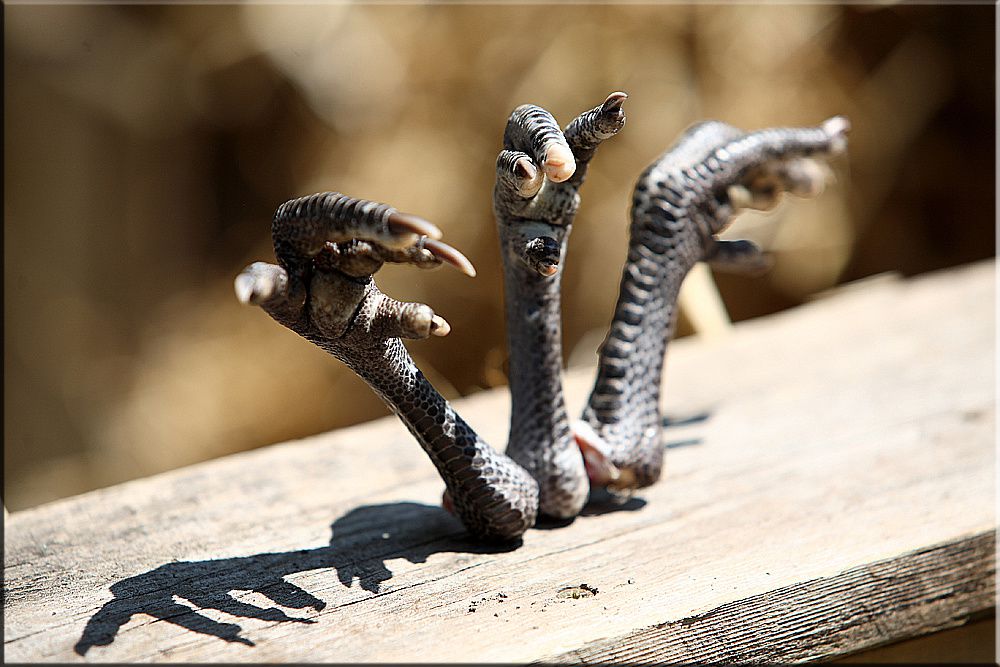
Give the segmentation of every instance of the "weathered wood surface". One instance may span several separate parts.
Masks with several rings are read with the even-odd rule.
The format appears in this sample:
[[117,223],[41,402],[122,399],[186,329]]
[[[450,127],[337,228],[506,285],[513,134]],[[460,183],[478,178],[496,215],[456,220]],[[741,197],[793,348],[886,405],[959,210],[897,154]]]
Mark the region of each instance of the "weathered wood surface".
[[[623,506],[590,508],[570,526],[529,531],[519,548],[502,552],[465,542],[460,524],[438,508],[442,485],[426,458],[394,418],[229,457],[12,514],[5,522],[4,637],[7,661],[207,661],[566,661],[788,661],[831,657],[957,625],[990,612],[994,605],[995,509],[994,265],[986,263],[916,279],[870,281],[786,313],[737,325],[728,336],[679,340],[669,352],[665,404],[669,415],[694,417],[667,428],[667,478]],[[491,442],[501,447],[506,435],[507,394],[495,390],[461,401],[456,407]],[[593,376],[587,368],[568,373],[570,410],[580,407]],[[574,599],[559,590],[584,583],[598,594]]]

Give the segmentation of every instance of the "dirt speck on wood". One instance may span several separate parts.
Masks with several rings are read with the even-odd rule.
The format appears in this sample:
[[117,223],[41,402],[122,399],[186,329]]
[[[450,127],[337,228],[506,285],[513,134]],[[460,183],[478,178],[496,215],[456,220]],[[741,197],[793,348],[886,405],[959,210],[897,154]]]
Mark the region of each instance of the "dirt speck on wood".
[[503,603],[508,597],[506,593],[500,592],[494,595],[481,597],[477,600],[471,601],[468,608],[467,613],[473,613],[477,611],[478,606],[488,602],[496,602]]
[[564,599],[576,599],[595,596],[598,592],[598,589],[585,583],[576,586],[564,587],[557,592],[557,597]]

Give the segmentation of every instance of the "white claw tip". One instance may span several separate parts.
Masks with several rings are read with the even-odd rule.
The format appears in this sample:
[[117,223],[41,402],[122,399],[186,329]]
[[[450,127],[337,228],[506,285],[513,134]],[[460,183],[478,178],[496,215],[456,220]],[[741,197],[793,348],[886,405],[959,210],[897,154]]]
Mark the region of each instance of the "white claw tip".
[[520,157],[515,163],[514,171],[516,176],[520,179],[530,181],[535,179],[537,175],[537,170],[529,158],[525,157]]
[[438,315],[433,315],[431,322],[431,334],[437,336],[445,336],[449,334],[451,330],[450,324],[443,318]]
[[575,171],[576,167],[575,159],[570,149],[566,145],[554,143],[547,148],[543,169],[547,177],[554,182],[561,182],[565,181],[571,177]]
[[424,239],[424,248],[440,260],[451,265],[468,276],[472,277],[476,277],[476,270],[471,261],[455,248],[443,242],[429,239]]
[[255,280],[254,276],[244,273],[242,273],[235,278],[234,287],[237,299],[241,303],[245,305],[250,303],[250,300],[253,295]]
[[521,196],[526,198],[534,196],[540,189],[544,178],[528,157],[521,157],[515,164],[514,172],[519,181],[517,187],[518,192]]
[[835,116],[825,121],[821,126],[824,131],[831,139],[830,151],[835,154],[843,152],[846,148],[847,144],[846,133],[850,130],[851,126],[849,121],[846,117],[840,116]]
[[825,132],[831,136],[845,133],[850,130],[851,126],[850,122],[845,116],[835,116],[823,122],[822,126]]
[[582,420],[577,420],[572,425],[573,435],[583,457],[588,476],[593,484],[597,486],[606,486],[617,482],[621,477],[621,471],[611,461],[605,450],[607,446],[605,442],[588,423]]

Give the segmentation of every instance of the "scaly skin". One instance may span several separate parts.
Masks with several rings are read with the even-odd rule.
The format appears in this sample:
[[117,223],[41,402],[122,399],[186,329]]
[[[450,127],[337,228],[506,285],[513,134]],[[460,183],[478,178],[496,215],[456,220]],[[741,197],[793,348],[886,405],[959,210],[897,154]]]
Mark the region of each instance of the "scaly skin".
[[847,120],[833,117],[818,128],[778,128],[746,133],[720,122],[706,122],[693,126],[640,176],[634,191],[628,257],[624,268],[612,326],[602,347],[595,385],[580,422],[573,426],[586,456],[593,483],[623,490],[648,486],[660,478],[663,461],[659,400],[664,355],[675,326],[677,297],[684,277],[698,261],[710,261],[726,269],[756,272],[767,267],[767,257],[750,241],[723,241],[716,238],[743,207],[771,209],[782,190],[805,196],[818,194],[826,174],[816,160],[841,152],[846,146]]
[[562,389],[562,362],[560,284],[566,244],[579,202],[578,192],[597,146],[620,130],[626,122],[621,107],[627,95],[613,92],[603,104],[580,115],[561,132],[551,114],[536,105],[523,105],[512,111],[504,135],[504,149],[498,156],[494,202],[504,270],[507,339],[510,356],[509,382],[512,404],[507,453],[534,477],[540,486],[540,514],[563,520],[577,516],[588,498],[589,484],[584,463],[571,431]]
[[825,175],[820,160],[845,149],[847,121],[834,117],[818,128],[772,129],[746,133],[716,121],[696,125],[642,174],[634,192],[630,246],[613,323],[602,349],[594,390],[573,435],[583,454],[573,445],[562,394],[559,288],[562,259],[589,160],[600,143],[622,129],[624,93],[613,93],[601,106],[580,115],[561,132],[548,112],[531,104],[517,108],[509,120],[498,160],[494,203],[503,254],[511,367],[512,420],[507,455],[499,454],[477,436],[417,370],[400,339],[445,335],[450,327],[426,305],[400,303],[380,293],[371,276],[386,262],[404,262],[426,268],[446,262],[473,276],[475,271],[459,252],[437,240],[441,232],[427,222],[383,205],[328,192],[289,201],[277,210],[271,231],[279,266],[257,262],[235,279],[240,301],[260,305],[274,319],[336,356],[362,377],[404,422],[438,469],[447,486],[446,497],[471,534],[485,541],[514,541],[535,522],[538,512],[563,519],[577,516],[592,485],[628,490],[654,483],[661,475],[663,447],[660,438],[659,388],[665,350],[675,324],[677,295],[684,277],[697,261],[709,261],[722,268],[756,273],[768,266],[767,257],[750,241],[723,241],[716,238],[741,208],[770,209],[783,190],[804,196],[819,194]]
[[[473,534],[484,540],[512,541],[533,525],[540,505],[536,477],[547,485],[541,506],[560,518],[577,516],[589,489],[582,459],[571,435],[561,389],[559,264],[587,165],[598,144],[622,128],[624,94],[616,93],[596,108],[578,116],[562,133],[546,110],[528,105],[516,109],[508,123],[500,156],[494,201],[507,253],[508,320],[513,352],[511,458],[493,450],[463,421],[417,369],[399,339],[447,334],[448,325],[423,304],[402,304],[380,293],[371,277],[386,261],[408,262],[425,268],[447,261],[474,275],[471,265],[454,249],[413,233],[440,234],[432,225],[384,205],[326,192],[285,202],[276,212],[271,231],[279,266],[254,263],[237,278],[236,289],[241,301],[259,304],[277,321],[334,355],[362,377],[402,420],[432,460],[446,484],[445,502]],[[517,461],[531,465],[528,473]]]
[[538,484],[520,466],[482,441],[419,371],[400,340],[446,334],[450,327],[426,305],[399,302],[379,292],[371,276],[387,261],[403,261],[426,267],[448,262],[468,273],[475,274],[467,260],[451,247],[413,233],[440,234],[433,225],[380,204],[358,200],[335,193],[324,193],[293,200],[279,207],[271,229],[279,266],[258,262],[248,267],[236,279],[236,293],[242,301],[259,305],[277,321],[334,355],[362,377],[401,419],[431,459],[445,481],[455,512],[472,535],[484,541],[513,541],[535,522],[538,503]]

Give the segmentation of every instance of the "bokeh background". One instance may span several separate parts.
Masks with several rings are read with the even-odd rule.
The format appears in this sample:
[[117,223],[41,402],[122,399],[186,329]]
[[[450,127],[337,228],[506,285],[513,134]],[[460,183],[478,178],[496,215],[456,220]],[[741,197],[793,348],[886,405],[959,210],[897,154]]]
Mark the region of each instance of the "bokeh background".
[[247,5],[223,6],[5,6],[4,357],[4,503],[10,511],[222,455],[383,416],[388,410],[342,365],[233,297],[232,278],[251,260],[272,260],[268,226],[276,205],[295,196],[328,189],[385,202],[435,221],[480,269],[475,281],[451,271],[388,267],[379,275],[381,288],[399,298],[428,302],[454,326],[450,336],[409,345],[418,363],[447,396],[456,397],[506,383],[500,266],[490,203],[494,163],[507,113],[522,102],[542,104],[564,123],[614,90],[628,91],[626,130],[602,148],[590,171],[570,246],[564,281],[564,336],[568,364],[592,364],[611,315],[626,244],[626,212],[634,179],[688,124],[713,117],[742,127],[812,125],[838,113],[852,120],[849,155],[835,163],[837,181],[817,200],[787,201],[769,215],[745,214],[729,236],[754,238],[776,255],[775,270],[759,279],[716,276],[730,316],[736,321],[792,307],[837,284],[890,270],[910,275],[994,256],[995,167],[994,6],[372,5]]

